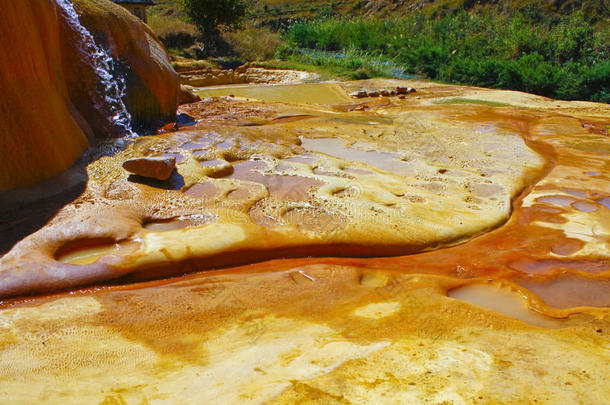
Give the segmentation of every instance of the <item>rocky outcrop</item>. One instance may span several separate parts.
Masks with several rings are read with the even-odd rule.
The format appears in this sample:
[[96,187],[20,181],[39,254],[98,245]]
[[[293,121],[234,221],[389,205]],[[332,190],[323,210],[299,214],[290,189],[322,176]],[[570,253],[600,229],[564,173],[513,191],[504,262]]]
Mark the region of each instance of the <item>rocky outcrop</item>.
[[[58,8],[53,1],[32,1],[24,0],[7,2],[3,8],[4,23],[0,27],[0,49],[3,56],[0,60],[0,87],[3,93],[0,102],[0,192],[13,187],[32,184],[54,175],[71,165],[88,146],[87,137],[93,135],[87,120],[80,112],[77,105],[71,100],[66,78],[66,69],[70,49],[65,42]],[[72,53],[72,58],[77,59],[77,55]]]
[[[88,164],[90,179],[78,199],[64,206],[47,225],[15,245],[0,261],[0,298],[28,294],[43,293],[120,279],[138,281],[289,256],[348,256],[403,255],[460,242],[505,222],[511,212],[511,199],[542,174],[546,161],[532,150],[520,136],[508,135],[528,126],[501,127],[515,118],[485,114],[485,121],[497,122],[497,131],[480,132],[480,120],[455,119],[455,105],[433,104],[433,94],[423,101],[375,100],[348,106],[347,90],[354,87],[391,88],[404,82],[376,80],[367,82],[306,84],[289,88],[301,98],[302,104],[217,97],[187,106],[197,124],[179,132],[174,124],[164,134],[140,138],[121,151]],[[341,104],[309,105],[315,95],[324,101],[333,98]],[[449,97],[452,86],[438,89],[436,99]],[[266,86],[268,91],[286,92],[279,86]],[[464,150],[463,144],[484,145]],[[157,167],[167,169],[160,177]],[[367,114],[366,104],[376,111]]]
[[[2,91],[0,102],[0,192],[16,187],[31,185],[57,174],[74,163],[85,150],[92,139],[121,135],[112,125],[98,79],[86,49],[82,48],[82,33],[70,23],[65,10],[54,0],[21,0],[8,2],[3,8],[5,23],[0,26],[0,87]],[[82,22],[119,62],[119,69],[126,74],[127,89],[125,103],[137,126],[153,125],[160,121],[174,121],[179,91],[178,79],[169,62],[165,50],[147,26],[120,7],[107,0],[74,0]]]
[[102,45],[119,64],[119,71],[124,75],[127,87],[127,91],[124,99],[127,109],[131,114],[135,127],[154,127],[160,122],[174,121],[179,97],[179,80],[169,61],[166,50],[150,28],[125,9],[107,0],[73,0],[74,6],[80,17],[80,21],[91,33],[98,44]]
[[399,95],[404,99],[404,95],[416,92],[416,89],[409,87],[397,86],[396,89],[388,89],[386,88],[370,90],[362,89],[349,93],[349,96],[353,98],[380,97],[378,96],[389,97]]
[[234,69],[222,69],[210,67],[199,68],[180,72],[180,78],[181,82],[187,85],[196,87],[215,86],[233,84],[244,84],[248,83],[263,84],[296,83],[313,76],[305,72],[277,69],[270,69],[254,66],[250,64],[246,64]]
[[180,88],[180,92],[179,103],[180,105],[187,104],[199,101],[201,101],[201,97],[196,94],[193,87],[191,86],[185,85],[181,85]]

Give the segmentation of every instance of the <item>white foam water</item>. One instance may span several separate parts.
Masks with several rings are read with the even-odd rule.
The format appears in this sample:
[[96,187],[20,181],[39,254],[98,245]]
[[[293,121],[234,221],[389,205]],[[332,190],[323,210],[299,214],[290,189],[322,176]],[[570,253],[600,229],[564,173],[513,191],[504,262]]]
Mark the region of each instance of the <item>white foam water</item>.
[[[78,36],[80,43],[79,45],[83,58],[89,62],[99,78],[98,83],[104,105],[96,105],[96,109],[103,110],[113,128],[128,137],[132,137],[136,135],[132,129],[131,116],[127,110],[123,100],[126,91],[126,87],[124,79],[115,73],[114,61],[102,47],[97,45],[92,35],[81,23],[78,15],[71,1],[72,0],[55,0],[57,5],[62,9],[68,23]],[[97,100],[99,97],[92,97],[92,100]]]

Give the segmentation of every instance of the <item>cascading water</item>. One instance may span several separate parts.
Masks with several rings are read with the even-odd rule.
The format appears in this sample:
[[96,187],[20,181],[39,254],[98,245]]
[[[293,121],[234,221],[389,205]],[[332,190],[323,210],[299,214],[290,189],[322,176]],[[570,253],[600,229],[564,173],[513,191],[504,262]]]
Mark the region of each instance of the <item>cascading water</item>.
[[114,133],[132,137],[136,135],[132,128],[131,117],[123,101],[126,89],[125,80],[116,73],[114,61],[103,48],[97,45],[91,33],[82,25],[71,0],[55,0],[57,5],[61,8],[66,18],[66,22],[75,33],[79,41],[79,46],[83,59],[87,60],[95,72],[98,78],[97,85],[99,94],[92,95],[91,100],[102,100],[97,102],[96,109],[101,110],[108,119]]

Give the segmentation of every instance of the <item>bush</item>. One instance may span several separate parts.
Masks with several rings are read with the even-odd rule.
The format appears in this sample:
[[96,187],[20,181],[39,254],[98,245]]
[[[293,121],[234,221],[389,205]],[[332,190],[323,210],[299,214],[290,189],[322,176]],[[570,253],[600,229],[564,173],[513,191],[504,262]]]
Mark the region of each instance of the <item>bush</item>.
[[176,17],[162,17],[154,15],[150,17],[147,23],[167,48],[187,48],[193,45],[197,40],[199,32],[194,25],[183,21]]
[[234,26],[240,23],[246,13],[248,4],[246,0],[180,0],[182,7],[192,23],[198,27],[205,38],[215,38],[219,35],[218,25]]
[[279,34],[273,32],[267,28],[246,27],[245,29],[237,31],[230,31],[222,34],[223,39],[227,42],[236,56],[244,60],[251,61],[258,61],[272,58],[275,54],[282,42]]

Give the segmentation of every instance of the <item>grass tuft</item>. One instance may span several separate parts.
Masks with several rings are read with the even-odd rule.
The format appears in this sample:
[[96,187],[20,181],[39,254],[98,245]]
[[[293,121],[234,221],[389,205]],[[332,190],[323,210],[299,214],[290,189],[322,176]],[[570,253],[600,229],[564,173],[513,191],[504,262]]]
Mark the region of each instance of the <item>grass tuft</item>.
[[167,17],[163,17],[156,15],[151,15],[148,20],[148,24],[163,43],[167,49],[180,48],[187,48],[193,45],[197,40],[199,35],[199,31],[194,25],[173,16]]
[[279,33],[273,32],[268,28],[262,27],[254,27],[250,26],[236,31],[228,31],[222,34],[222,37],[229,46],[236,57],[250,61],[259,61],[273,58],[282,41]]

